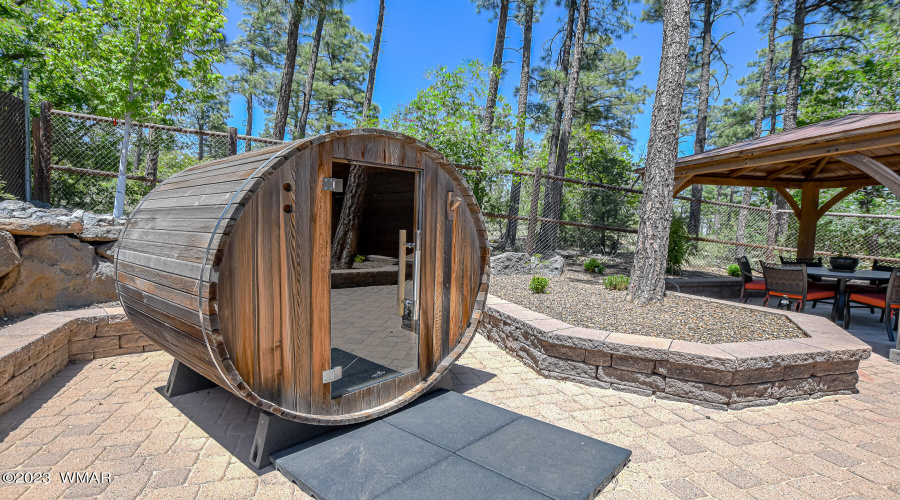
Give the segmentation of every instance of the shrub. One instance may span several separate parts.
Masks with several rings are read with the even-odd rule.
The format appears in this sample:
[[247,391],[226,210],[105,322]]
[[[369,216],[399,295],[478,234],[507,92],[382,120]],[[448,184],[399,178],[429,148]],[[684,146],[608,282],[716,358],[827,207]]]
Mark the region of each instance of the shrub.
[[603,283],[605,287],[609,290],[617,290],[622,291],[628,289],[630,283],[630,279],[628,276],[620,275],[614,275],[612,276],[608,276],[603,278]]
[[730,276],[736,277],[740,277],[741,275],[740,267],[736,264],[732,264],[728,266],[727,270],[727,274]]
[[354,258],[354,262],[359,263],[361,263],[365,261],[366,260],[365,256],[361,255],[356,255]]
[[549,283],[548,279],[544,277],[538,276],[533,276],[531,281],[529,285],[529,289],[534,293],[545,293]]
[[666,272],[672,274],[680,274],[682,265],[689,249],[689,235],[684,218],[678,217],[674,217],[671,224],[669,239]]
[[586,271],[591,272],[603,273],[605,270],[605,268],[597,258],[591,258],[584,263],[584,267]]

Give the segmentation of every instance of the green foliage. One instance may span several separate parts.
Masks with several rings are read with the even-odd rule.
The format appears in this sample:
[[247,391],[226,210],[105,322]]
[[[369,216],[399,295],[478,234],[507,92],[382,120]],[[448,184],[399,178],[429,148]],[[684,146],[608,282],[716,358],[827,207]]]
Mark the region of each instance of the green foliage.
[[419,139],[434,147],[455,164],[482,168],[481,171],[463,170],[463,174],[484,211],[506,210],[506,206],[500,203],[496,193],[487,192],[491,182],[499,177],[498,170],[513,164],[514,152],[512,109],[502,96],[498,96],[492,134],[486,134],[482,127],[483,108],[487,93],[488,69],[480,61],[471,61],[453,70],[442,66],[425,74],[433,83],[425,89],[418,92],[413,100],[395,110],[384,122],[384,127]]
[[543,294],[541,293],[546,293],[546,290],[549,284],[549,280],[547,278],[540,276],[533,276],[529,285],[529,289],[534,293]]
[[667,273],[673,274],[677,274],[681,272],[681,268],[689,249],[689,235],[687,228],[686,219],[679,217],[674,217],[671,223],[668,246],[668,254],[666,268]]
[[871,11],[878,14],[871,19],[841,24],[830,29],[829,35],[835,37],[854,37],[857,41],[852,50],[827,53],[812,59],[803,81],[800,114],[802,124],[813,123],[842,116],[854,112],[900,111],[900,18],[895,6],[873,5]]
[[[352,126],[361,118],[362,108],[368,74],[370,51],[368,44],[372,38],[351,25],[350,17],[339,11],[333,11],[329,15],[324,26],[315,75],[310,112],[307,128],[307,136]],[[302,100],[305,81],[304,75],[295,76],[293,94],[296,98],[298,110]],[[310,56],[311,42],[302,45],[298,54],[298,61],[308,61]],[[379,109],[374,104],[370,112],[377,116]]]
[[603,284],[608,290],[612,290],[623,291],[628,289],[630,283],[630,279],[628,276],[620,275],[611,275],[603,278]]
[[3,16],[0,39],[0,79],[8,89],[16,88],[22,63],[32,69],[33,101],[48,100],[57,107],[86,111],[105,116],[120,117],[130,112],[135,117],[145,117],[151,115],[171,116],[182,111],[186,102],[201,100],[210,96],[184,85],[189,81],[206,85],[221,78],[212,66],[222,60],[221,47],[225,3],[221,0],[207,0],[199,3],[189,0],[97,0],[69,3],[39,0],[17,4],[4,0],[4,5],[15,11],[11,17]]
[[359,263],[361,263],[366,261],[366,257],[362,255],[356,255],[354,258],[354,262]]
[[730,276],[735,277],[739,277],[741,276],[741,272],[740,267],[736,264],[732,264],[728,266],[727,270],[727,274]]
[[591,258],[583,264],[585,270],[589,272],[603,273],[605,270],[605,268],[599,260],[595,258]]

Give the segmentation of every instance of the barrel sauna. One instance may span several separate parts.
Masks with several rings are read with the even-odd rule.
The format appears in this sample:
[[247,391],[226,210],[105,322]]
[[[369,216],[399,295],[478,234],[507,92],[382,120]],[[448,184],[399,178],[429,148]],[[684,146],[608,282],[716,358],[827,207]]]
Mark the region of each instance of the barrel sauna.
[[[487,292],[489,255],[484,224],[476,200],[454,166],[427,144],[403,135],[374,128],[339,131],[201,164],[175,174],[150,192],[132,213],[120,239],[115,262],[118,294],[127,316],[140,331],[183,364],[261,409],[291,420],[313,424],[347,424],[374,418],[403,406],[428,391],[455,362],[473,338]],[[331,254],[369,255],[369,260],[350,269]]]

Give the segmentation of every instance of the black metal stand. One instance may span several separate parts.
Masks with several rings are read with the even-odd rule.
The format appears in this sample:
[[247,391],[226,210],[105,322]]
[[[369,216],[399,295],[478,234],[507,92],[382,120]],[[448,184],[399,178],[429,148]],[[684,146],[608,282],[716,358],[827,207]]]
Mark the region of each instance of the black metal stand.
[[[306,424],[282,418],[268,412],[261,412],[259,418],[249,458],[250,464],[257,469],[266,468],[271,462],[271,455],[340,428],[340,426],[331,426]],[[163,394],[168,398],[215,387],[218,385],[175,359],[170,372],[169,377]],[[439,390],[453,390],[453,383],[448,372],[427,393]]]
[[218,385],[216,384],[180,362],[181,361],[175,360],[172,366],[166,386],[163,394],[168,398],[215,387]]

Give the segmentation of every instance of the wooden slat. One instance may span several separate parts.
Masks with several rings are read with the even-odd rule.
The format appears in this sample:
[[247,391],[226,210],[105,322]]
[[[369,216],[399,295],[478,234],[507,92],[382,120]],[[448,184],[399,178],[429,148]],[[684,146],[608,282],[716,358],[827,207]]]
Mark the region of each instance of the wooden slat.
[[330,143],[323,143],[314,148],[318,151],[316,166],[317,177],[313,195],[315,199],[313,231],[311,240],[313,248],[311,263],[311,346],[312,362],[310,366],[311,375],[310,406],[313,413],[325,415],[332,414],[331,385],[322,383],[323,372],[331,369],[330,350],[330,269],[332,209],[331,193],[323,190],[323,179],[331,176],[331,150]]
[[[196,308],[198,303],[198,297],[194,294],[186,293],[182,291],[164,286],[119,271],[116,276],[119,282],[146,293],[154,295],[187,308]],[[208,299],[203,299],[202,305],[205,315],[216,313],[210,309]]]
[[[192,278],[175,275],[157,269],[136,264],[124,261],[120,259],[116,264],[117,271],[139,278],[146,280],[153,283],[196,296],[199,291],[199,282],[196,278]],[[208,298],[210,289],[208,286],[204,286],[204,297]]]

